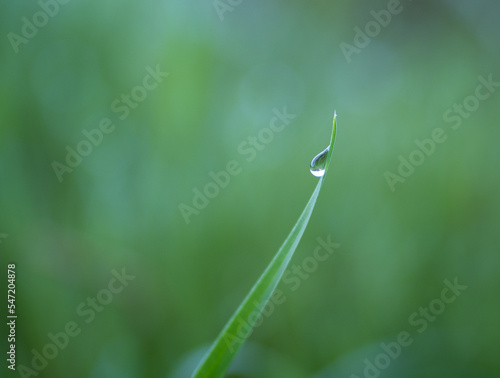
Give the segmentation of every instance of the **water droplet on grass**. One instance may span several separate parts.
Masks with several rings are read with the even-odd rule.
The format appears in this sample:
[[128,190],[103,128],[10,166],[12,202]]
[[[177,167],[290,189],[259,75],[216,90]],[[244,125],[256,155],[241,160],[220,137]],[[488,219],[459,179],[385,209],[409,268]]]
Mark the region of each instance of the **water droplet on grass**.
[[326,149],[317,155],[313,158],[311,163],[310,170],[313,175],[317,177],[321,177],[324,175],[325,171],[326,160],[328,155],[329,149],[331,147],[327,147]]

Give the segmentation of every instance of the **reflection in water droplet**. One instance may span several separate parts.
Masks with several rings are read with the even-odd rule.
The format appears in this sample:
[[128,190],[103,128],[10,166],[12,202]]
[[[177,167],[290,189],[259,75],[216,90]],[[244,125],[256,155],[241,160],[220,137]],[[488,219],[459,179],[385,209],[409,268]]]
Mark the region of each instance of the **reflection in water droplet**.
[[310,170],[313,175],[317,177],[321,177],[324,175],[325,171],[326,160],[328,155],[329,150],[328,146],[326,149],[314,157],[311,163],[311,165]]

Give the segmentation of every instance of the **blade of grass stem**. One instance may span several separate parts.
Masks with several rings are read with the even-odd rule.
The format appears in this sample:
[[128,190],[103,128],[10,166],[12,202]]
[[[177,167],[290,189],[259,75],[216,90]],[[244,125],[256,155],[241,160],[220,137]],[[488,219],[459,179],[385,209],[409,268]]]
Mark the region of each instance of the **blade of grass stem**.
[[222,377],[226,371],[245,340],[252,333],[255,324],[261,314],[264,307],[270,298],[281,278],[305,230],[313,210],[321,188],[326,177],[333,151],[336,133],[336,113],[334,113],[333,124],[330,146],[325,166],[325,173],[320,179],[306,206],[292,230],[270,263],[231,317],[199,364],[192,377],[198,378],[213,377]]

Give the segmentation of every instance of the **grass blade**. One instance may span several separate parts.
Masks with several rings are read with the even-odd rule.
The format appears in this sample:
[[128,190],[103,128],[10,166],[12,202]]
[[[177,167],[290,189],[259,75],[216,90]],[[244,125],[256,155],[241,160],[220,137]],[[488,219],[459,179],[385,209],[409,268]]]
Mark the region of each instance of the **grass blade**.
[[253,332],[253,328],[263,309],[270,298],[281,278],[306,228],[327,173],[333,151],[336,133],[336,113],[334,113],[333,124],[330,146],[325,165],[325,170],[306,206],[292,230],[268,266],[224,327],[211,347],[198,366],[192,377],[198,378],[213,377],[222,377],[245,340]]

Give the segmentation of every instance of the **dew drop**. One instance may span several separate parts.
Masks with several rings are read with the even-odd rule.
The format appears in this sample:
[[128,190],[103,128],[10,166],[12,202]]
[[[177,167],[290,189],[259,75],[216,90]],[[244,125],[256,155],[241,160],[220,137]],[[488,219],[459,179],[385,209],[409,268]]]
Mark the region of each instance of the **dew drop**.
[[313,158],[311,163],[310,170],[313,175],[317,177],[321,177],[324,175],[326,162],[330,146],[326,148],[326,149],[317,155]]

